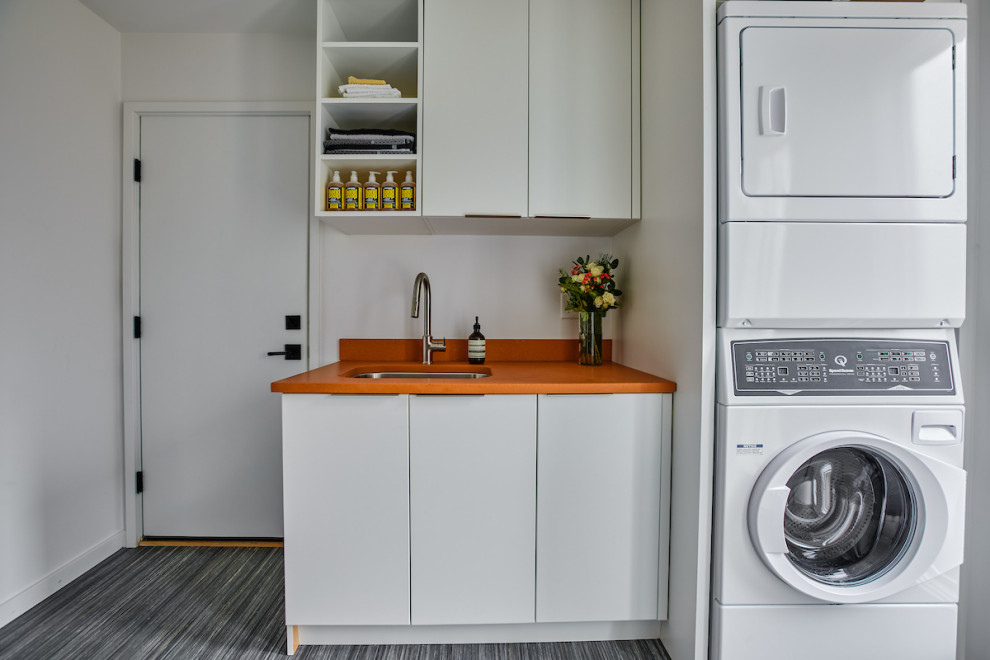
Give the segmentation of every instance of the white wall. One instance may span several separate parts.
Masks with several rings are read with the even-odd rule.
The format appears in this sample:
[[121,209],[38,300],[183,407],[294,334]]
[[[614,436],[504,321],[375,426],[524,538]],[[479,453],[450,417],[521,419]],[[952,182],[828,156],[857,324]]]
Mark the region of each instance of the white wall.
[[299,37],[259,34],[174,34],[124,33],[122,37],[122,88],[124,101],[281,101],[316,100],[316,37]]
[[120,321],[120,188],[120,35],[75,0],[5,0],[0,3],[0,247],[0,559],[0,625],[4,624],[122,546],[122,463]]
[[990,353],[987,342],[990,323],[990,233],[985,224],[990,215],[990,181],[990,132],[984,128],[982,120],[990,106],[990,85],[985,77],[990,70],[990,12],[976,0],[967,3],[969,19],[968,51],[970,108],[968,125],[969,137],[969,214],[967,231],[969,240],[967,296],[967,318],[960,333],[960,349],[967,406],[967,425],[965,467],[968,473],[965,562],[962,569],[962,589],[960,605],[960,636],[959,657],[980,660],[990,655],[990,628],[987,624],[987,614],[990,610],[990,521],[986,514],[986,504],[990,499],[990,434],[987,429],[990,416],[986,403],[990,392]]
[[624,363],[677,381],[673,417],[669,620],[660,636],[673,659],[707,659],[714,407],[715,183],[714,0],[645,0],[642,5],[643,221],[615,238],[615,253],[629,255],[630,271],[623,287],[635,293],[624,310],[620,354]]
[[[466,339],[471,332],[475,316],[479,316],[483,333],[488,339],[523,338],[577,338],[577,320],[560,318],[560,292],[556,284],[559,268],[567,268],[577,256],[596,256],[611,249],[610,238],[465,236],[346,236],[329,227],[323,227],[322,323],[323,333],[322,359],[326,363],[337,361],[339,338],[419,338],[423,332],[423,318],[410,318],[413,282],[418,272],[426,272],[430,279],[432,296],[432,332],[433,336]],[[607,338],[617,336],[622,310],[607,314],[602,331]],[[620,263],[616,278],[623,289],[624,263]]]

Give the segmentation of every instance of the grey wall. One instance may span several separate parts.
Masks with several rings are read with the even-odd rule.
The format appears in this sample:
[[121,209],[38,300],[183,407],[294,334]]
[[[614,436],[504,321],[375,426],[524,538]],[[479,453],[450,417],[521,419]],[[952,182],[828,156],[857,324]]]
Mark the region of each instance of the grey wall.
[[643,221],[615,238],[615,253],[627,256],[628,271],[621,287],[632,292],[624,312],[619,357],[627,364],[677,381],[673,404],[669,620],[660,636],[673,658],[700,660],[707,657],[708,631],[712,475],[714,440],[715,155],[714,74],[715,0],[643,0],[642,55]]
[[969,190],[967,318],[960,332],[960,350],[967,407],[965,468],[968,474],[965,560],[962,570],[962,589],[960,607],[960,636],[959,657],[978,660],[990,657],[990,628],[987,624],[990,601],[990,520],[985,513],[990,498],[990,432],[987,428],[990,418],[987,402],[990,395],[990,352],[987,340],[990,327],[990,229],[987,225],[990,211],[990,164],[990,133],[981,122],[990,108],[990,87],[987,77],[990,72],[990,8],[975,0],[967,2],[969,19],[968,54],[969,74]]
[[120,285],[120,35],[75,0],[3,0],[0,4],[0,248],[0,522],[0,626],[122,546],[122,477]]

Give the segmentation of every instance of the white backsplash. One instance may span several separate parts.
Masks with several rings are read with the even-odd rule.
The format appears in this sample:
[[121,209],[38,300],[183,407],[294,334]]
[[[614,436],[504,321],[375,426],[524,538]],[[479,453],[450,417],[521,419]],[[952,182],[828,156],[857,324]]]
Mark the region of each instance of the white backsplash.
[[[557,272],[579,255],[596,255],[612,250],[611,238],[483,236],[354,236],[342,234],[330,227],[322,226],[322,363],[337,361],[339,338],[420,338],[424,321],[410,317],[413,280],[420,271],[428,274],[431,283],[433,336],[465,339],[471,333],[475,315],[480,318],[482,331],[488,339],[521,338],[576,338],[576,320],[561,318]],[[617,313],[607,316],[603,334],[607,339],[617,334]]]

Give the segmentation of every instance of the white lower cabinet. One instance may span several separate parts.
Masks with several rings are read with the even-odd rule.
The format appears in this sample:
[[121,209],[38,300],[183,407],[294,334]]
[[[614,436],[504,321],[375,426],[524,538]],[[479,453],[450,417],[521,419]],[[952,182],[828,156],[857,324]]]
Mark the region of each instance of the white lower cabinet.
[[376,396],[301,394],[283,396],[283,446],[286,622],[292,625],[322,625],[409,624],[408,395]]
[[661,475],[669,461],[663,461],[668,441],[662,432],[664,394],[619,394],[611,395],[539,395],[536,621],[541,622],[652,620],[666,617],[666,559],[660,576],[661,550]]
[[283,396],[286,622],[291,626],[373,626],[365,631],[410,625],[648,622],[666,618],[670,394],[556,395],[356,395],[294,394]]
[[410,401],[410,458],[411,618],[413,624],[442,624],[521,623],[534,621],[536,500],[536,397],[532,395],[489,395],[481,396],[413,396]]

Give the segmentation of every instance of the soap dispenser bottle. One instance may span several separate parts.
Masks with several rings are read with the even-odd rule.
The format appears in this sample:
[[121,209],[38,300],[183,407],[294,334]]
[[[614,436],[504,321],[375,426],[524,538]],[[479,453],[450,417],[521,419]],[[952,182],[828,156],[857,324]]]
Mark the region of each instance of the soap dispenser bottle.
[[376,211],[381,210],[380,197],[381,188],[376,178],[377,171],[370,171],[368,180],[364,185],[364,209],[368,211]]
[[394,181],[393,176],[398,171],[388,171],[386,181],[381,184],[381,210],[386,211],[393,211],[398,209],[398,184]]
[[486,341],[484,336],[480,331],[480,325],[477,315],[475,321],[473,328],[473,332],[468,339],[468,362],[471,364],[484,364],[486,356]]
[[333,171],[332,180],[327,184],[326,195],[326,211],[339,211],[343,209],[343,184],[341,183],[339,171]]
[[362,190],[361,185],[358,179],[356,171],[351,171],[350,180],[344,185],[344,210],[349,211],[359,211],[363,209],[362,196]]
[[412,171],[407,171],[405,180],[400,187],[400,194],[399,209],[404,211],[415,210],[416,202],[416,185],[413,179],[413,175]]

